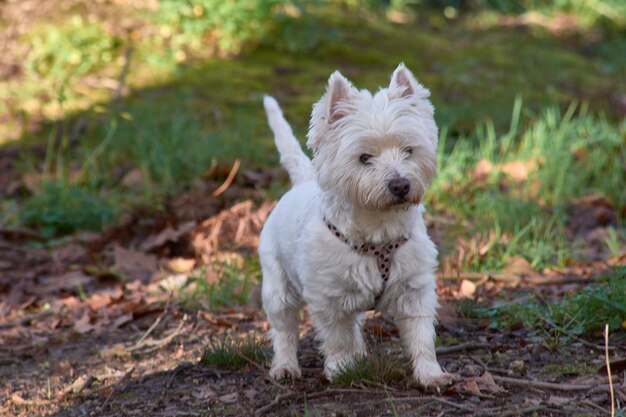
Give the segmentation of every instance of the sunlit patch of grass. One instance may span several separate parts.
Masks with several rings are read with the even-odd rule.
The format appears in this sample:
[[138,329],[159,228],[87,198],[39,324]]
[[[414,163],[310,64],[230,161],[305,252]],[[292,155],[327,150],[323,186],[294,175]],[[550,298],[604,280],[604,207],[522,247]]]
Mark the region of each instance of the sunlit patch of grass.
[[607,323],[611,331],[624,330],[626,321],[626,267],[621,266],[613,269],[595,283],[591,284],[582,291],[565,296],[562,300],[552,303],[541,299],[537,296],[530,296],[528,300],[521,302],[517,301],[504,303],[494,306],[486,306],[469,302],[465,302],[459,305],[458,311],[466,317],[471,317],[489,319],[492,327],[507,327],[518,323],[533,329],[534,334],[540,338],[550,347],[555,348],[569,341],[574,337],[580,337],[590,333],[600,332]]
[[[472,136],[458,138],[452,145],[444,129],[441,139],[439,157],[440,172],[429,195],[430,203],[442,211],[451,212],[472,225],[464,233],[470,235],[462,239],[478,242],[482,253],[465,253],[466,263],[458,267],[463,270],[495,271],[506,267],[506,259],[515,256],[522,256],[535,268],[563,264],[567,258],[574,258],[580,253],[575,243],[566,237],[565,229],[570,199],[601,191],[618,208],[626,202],[626,196],[621,192],[623,176],[617,175],[626,157],[626,149],[623,145],[623,138],[626,133],[626,122],[615,126],[602,117],[589,114],[585,107],[571,106],[564,115],[555,108],[547,109],[539,119],[524,122],[522,102],[518,100],[515,105],[509,131],[499,135],[494,126],[489,124],[479,126]],[[609,242],[615,250],[615,238]]]
[[197,275],[191,277],[187,285],[180,291],[179,296],[182,304],[187,308],[196,309],[200,308],[215,309],[240,305],[246,305],[249,301],[250,290],[260,279],[260,266],[256,257],[247,260],[241,265],[226,263],[216,264],[211,267],[218,277],[217,282],[209,282],[206,278],[206,268]]
[[226,337],[211,339],[201,358],[201,363],[213,365],[223,368],[242,368],[250,364],[263,365],[267,358],[266,344],[264,340],[260,340],[251,335],[244,338],[237,339]]
[[376,351],[357,359],[353,362],[342,367],[338,374],[333,379],[333,383],[339,385],[352,385],[356,383],[361,383],[367,385],[368,383],[385,384],[391,384],[406,381],[410,373],[411,367],[408,359],[397,353],[389,353],[380,351]]

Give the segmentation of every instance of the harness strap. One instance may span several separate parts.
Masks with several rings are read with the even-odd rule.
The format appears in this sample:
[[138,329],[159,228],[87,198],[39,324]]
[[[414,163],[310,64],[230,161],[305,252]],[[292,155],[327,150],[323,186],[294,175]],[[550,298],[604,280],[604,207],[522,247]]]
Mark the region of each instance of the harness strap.
[[405,237],[401,237],[390,242],[383,244],[364,243],[360,244],[351,241],[324,217],[324,221],[327,227],[337,238],[345,243],[358,253],[376,257],[377,264],[383,283],[381,290],[375,297],[374,309],[376,307],[384,291],[390,275],[390,266],[393,256],[400,246],[409,240]]

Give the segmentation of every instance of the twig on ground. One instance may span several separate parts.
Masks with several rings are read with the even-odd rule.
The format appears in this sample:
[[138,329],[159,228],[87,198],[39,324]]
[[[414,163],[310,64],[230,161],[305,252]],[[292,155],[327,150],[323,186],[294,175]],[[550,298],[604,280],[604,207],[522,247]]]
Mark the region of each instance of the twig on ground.
[[168,344],[176,337],[181,334],[185,321],[183,320],[176,329],[169,335],[163,338],[158,340],[148,339],[134,345],[126,349],[130,353],[131,353],[147,348],[141,352],[144,353],[149,353],[164,346]]
[[493,379],[510,385],[527,386],[542,389],[549,389],[561,391],[585,391],[594,388],[595,386],[588,385],[566,384],[562,384],[533,380],[525,380],[514,378],[500,376],[496,375],[492,375]]
[[255,417],[259,417],[263,415],[268,411],[272,409],[280,403],[286,400],[293,398],[297,396],[302,393],[296,392],[289,392],[289,393],[277,395],[273,401],[264,406],[263,406],[255,411]]
[[533,406],[528,406],[530,407],[516,409],[504,412],[499,416],[501,417],[516,416],[535,412],[543,409],[546,408],[540,405],[535,405]]
[[105,400],[101,407],[101,410],[104,410],[113,394],[119,390],[122,385],[122,384],[126,384],[131,377],[135,369],[135,366],[132,366],[112,387],[111,391]]
[[487,279],[491,279],[496,281],[507,282],[518,282],[522,279],[519,275],[508,273],[493,273],[471,272],[465,272],[463,273],[443,274],[439,274],[438,278],[445,280],[474,280],[478,281]]
[[143,335],[136,343],[135,345],[138,345],[144,342],[145,340],[158,325],[165,316],[167,314],[170,301],[171,298],[168,297],[166,304],[163,311],[155,321],[148,329]]
[[218,196],[228,189],[228,188],[234,179],[235,176],[240,166],[240,160],[236,159],[232,166],[231,170],[226,179],[224,183],[218,188],[214,191],[212,195],[215,197]]
[[610,365],[609,352],[608,346],[609,342],[609,328],[608,324],[605,324],[604,338],[605,342],[605,360],[608,378],[609,380],[610,395],[611,405],[611,416],[614,417],[615,415],[615,394],[614,390]]
[[596,404],[589,400],[582,400],[581,403],[595,409],[604,413],[605,414],[611,414],[610,411]]
[[[439,397],[431,396],[430,399],[456,408],[459,409],[466,411],[475,411],[475,409],[459,404],[453,402]],[[396,398],[396,400],[400,400],[403,398]]]
[[469,350],[475,350],[479,349],[488,348],[490,345],[486,343],[480,343],[468,342],[457,345],[441,347],[436,347],[436,354],[441,355],[462,351]]
[[64,397],[71,394],[78,395],[84,390],[90,387],[94,382],[99,379],[95,376],[91,375],[87,376],[88,375],[83,375],[78,378],[70,385],[60,392],[60,396]]

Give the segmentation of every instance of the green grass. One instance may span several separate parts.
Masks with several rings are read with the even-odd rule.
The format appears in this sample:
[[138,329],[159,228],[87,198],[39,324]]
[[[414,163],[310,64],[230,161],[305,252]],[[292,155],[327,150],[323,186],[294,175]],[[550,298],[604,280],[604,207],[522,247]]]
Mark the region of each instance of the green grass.
[[201,364],[207,364],[214,365],[221,368],[231,369],[233,368],[237,369],[242,368],[248,365],[263,365],[267,358],[267,354],[265,346],[265,341],[256,339],[252,334],[244,338],[236,339],[225,337],[211,339],[201,358]]
[[494,306],[486,307],[466,302],[460,305],[458,310],[463,316],[490,319],[492,327],[499,328],[520,324],[531,329],[548,347],[557,348],[568,342],[574,337],[581,337],[601,332],[607,323],[611,332],[626,328],[626,267],[622,266],[613,269],[602,278],[579,292],[568,295],[558,302],[548,302],[536,296],[531,296],[524,302],[517,301],[510,303],[505,302]]
[[248,304],[250,291],[253,285],[260,281],[260,266],[257,258],[246,259],[242,266],[225,263],[211,265],[218,277],[217,282],[211,283],[205,278],[206,269],[202,270],[198,276],[192,276],[187,284],[178,295],[181,302],[186,308],[195,309],[203,308],[210,309],[216,309]]
[[333,384],[344,386],[348,386],[359,383],[367,385],[369,383],[386,384],[390,384],[407,381],[411,368],[409,361],[403,356],[397,353],[388,353],[380,351],[370,352],[367,356],[356,359],[354,362],[343,367],[333,379]]
[[[23,49],[24,78],[0,81],[0,115],[9,114],[9,122],[0,125],[0,143],[10,139],[48,146],[43,157],[34,152],[21,152],[18,163],[23,174],[39,174],[43,182],[31,192],[0,204],[18,215],[1,216],[0,222],[39,228],[49,236],[85,229],[98,230],[115,221],[117,215],[139,204],[154,205],[189,188],[215,161],[226,163],[240,157],[244,169],[277,164],[278,159],[261,106],[262,95],[268,92],[278,97],[299,138],[304,139],[311,106],[323,93],[328,74],[340,68],[358,87],[374,89],[385,84],[398,62],[404,61],[431,90],[442,132],[439,158],[440,174],[427,198],[428,204],[469,224],[458,231],[464,239],[492,240],[487,255],[469,255],[463,270],[500,271],[511,256],[523,256],[535,268],[559,266],[581,255],[576,242],[569,242],[564,232],[570,198],[602,191],[617,209],[626,203],[622,187],[626,127],[605,92],[626,95],[626,41],[623,35],[624,23],[611,17],[624,8],[618,1],[605,2],[600,10],[591,2],[481,1],[466,9],[457,2],[362,1],[323,1],[308,3],[268,0],[262,2],[166,1],[156,10],[116,5],[109,9],[94,8],[88,17],[80,7],[33,22],[22,42],[33,46]],[[571,12],[581,20],[573,32],[556,34],[537,22],[513,29],[503,24],[503,17],[533,11],[549,19],[562,12]],[[196,280],[197,294],[190,297],[191,305],[201,300],[215,306],[240,301],[229,296],[247,285],[236,277],[234,287]],[[497,167],[515,161],[534,165],[525,181],[516,183],[498,168],[479,182],[471,174],[481,159]],[[617,226],[607,243],[613,253],[620,252],[624,227]],[[114,98],[119,92],[115,85],[126,67],[130,95]],[[127,31],[116,30],[109,22],[124,15],[137,25]],[[385,18],[388,11],[407,12],[408,24],[396,24]],[[130,172],[140,172],[140,184],[122,185],[122,178]],[[29,132],[24,126],[37,123],[41,130]],[[588,101],[583,105],[571,105],[582,97]]]
[[21,223],[28,226],[34,226],[40,229],[42,236],[51,238],[61,234],[65,234],[85,230],[95,231],[101,230],[106,226],[111,224],[118,218],[119,210],[118,204],[110,197],[105,197],[93,189],[78,187],[57,181],[43,183],[41,192],[27,201],[22,206],[18,215]]
[[[622,191],[625,178],[620,174],[626,155],[623,139],[626,134],[626,123],[615,124],[598,115],[589,114],[587,108],[573,105],[563,114],[556,108],[549,108],[537,119],[523,120],[523,104],[518,100],[515,104],[509,129],[500,135],[491,123],[480,125],[473,134],[449,140],[444,129],[441,139],[439,154],[439,174],[428,195],[429,203],[439,210],[456,214],[459,218],[473,223],[470,235],[478,242],[488,243],[486,254],[470,253],[462,269],[476,271],[497,271],[506,266],[508,257],[523,256],[535,269],[553,265],[561,266],[568,260],[582,257],[577,242],[570,241],[565,232],[570,200],[594,193],[603,193],[615,207],[622,207],[626,202],[626,197]],[[515,163],[527,169],[526,177],[517,180],[507,173],[506,166]],[[621,232],[618,228],[609,244],[613,252],[618,252]],[[475,172],[480,165],[486,163],[493,168],[480,176]]]

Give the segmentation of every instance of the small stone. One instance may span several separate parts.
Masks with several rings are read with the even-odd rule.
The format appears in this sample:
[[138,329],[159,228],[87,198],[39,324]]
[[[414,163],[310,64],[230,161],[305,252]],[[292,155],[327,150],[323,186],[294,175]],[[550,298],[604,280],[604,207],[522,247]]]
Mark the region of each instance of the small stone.
[[514,372],[519,373],[523,372],[523,371],[525,367],[525,362],[522,360],[513,360],[509,366],[509,369]]

